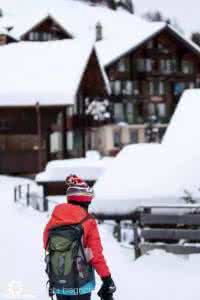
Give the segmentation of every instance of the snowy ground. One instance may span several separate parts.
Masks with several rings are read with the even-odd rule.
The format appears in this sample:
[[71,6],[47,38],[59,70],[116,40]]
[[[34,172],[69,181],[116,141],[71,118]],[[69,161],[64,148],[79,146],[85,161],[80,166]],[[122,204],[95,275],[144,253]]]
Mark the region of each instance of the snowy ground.
[[[47,219],[46,215],[13,203],[13,185],[24,182],[25,184],[26,180],[11,178],[0,176],[0,192],[1,196],[0,207],[1,215],[0,238],[0,300],[9,299],[27,299],[48,300],[45,288],[46,278],[44,271],[42,241],[42,232]],[[145,256],[134,262],[133,257],[132,249],[122,248],[111,236],[112,227],[108,225],[101,225],[100,230],[105,250],[105,254],[107,258],[118,288],[115,298],[117,300],[131,300],[135,299],[146,300],[178,300],[199,299],[200,291],[199,281],[200,279],[200,255],[182,256],[177,257],[160,251],[155,251],[150,254]],[[97,296],[93,295],[93,300],[97,300]],[[20,284],[23,285],[20,289]]]

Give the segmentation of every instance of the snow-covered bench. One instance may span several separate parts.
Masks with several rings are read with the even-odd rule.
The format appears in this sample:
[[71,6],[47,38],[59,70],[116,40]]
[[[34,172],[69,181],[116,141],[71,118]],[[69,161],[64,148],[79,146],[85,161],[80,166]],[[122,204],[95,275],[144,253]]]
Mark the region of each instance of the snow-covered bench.
[[143,207],[138,214],[137,223],[137,229],[135,232],[135,245],[137,250],[137,256],[141,255],[151,250],[155,249],[161,249],[177,254],[181,254],[200,253],[200,207],[196,205],[184,206],[159,207]]

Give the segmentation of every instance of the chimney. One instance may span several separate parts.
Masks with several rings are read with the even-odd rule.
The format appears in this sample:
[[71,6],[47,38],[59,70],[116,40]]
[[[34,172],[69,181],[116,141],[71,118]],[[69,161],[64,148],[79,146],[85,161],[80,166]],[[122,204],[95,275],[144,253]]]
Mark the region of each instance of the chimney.
[[103,38],[103,30],[102,26],[100,22],[99,21],[96,25],[96,41],[101,41]]

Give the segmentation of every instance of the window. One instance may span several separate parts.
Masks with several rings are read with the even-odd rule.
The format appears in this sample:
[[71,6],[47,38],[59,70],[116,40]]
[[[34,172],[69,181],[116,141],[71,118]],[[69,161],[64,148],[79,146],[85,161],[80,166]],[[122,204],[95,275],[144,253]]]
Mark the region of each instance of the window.
[[134,95],[138,95],[139,93],[139,86],[138,81],[133,81],[133,93]]
[[166,107],[166,103],[148,103],[147,110],[148,117],[152,116],[156,116],[159,118],[157,119],[162,119],[166,117],[167,113]]
[[154,64],[154,60],[153,60],[149,58],[145,59],[139,58],[141,59],[137,59],[136,62],[136,67],[137,71],[142,72],[146,71],[147,72],[151,72],[153,69]]
[[130,133],[130,142],[131,144],[135,144],[138,143],[138,131],[136,130],[131,130]]
[[182,94],[182,93],[186,87],[184,82],[177,82],[179,83],[175,83],[174,88],[174,95],[178,95]]
[[122,84],[122,91],[123,95],[132,95],[133,91],[133,85],[132,81],[123,81]]
[[166,116],[166,104],[164,103],[158,103],[157,105],[156,103],[157,109],[157,114],[159,118],[165,118]]
[[188,88],[190,89],[194,89],[195,87],[195,83],[193,82],[189,82],[189,84]]
[[67,143],[67,147],[69,151],[72,151],[73,149],[73,142],[74,136],[73,135],[73,131],[67,131],[66,135]]
[[182,72],[186,74],[192,74],[194,71],[194,66],[193,62],[185,60],[183,60],[182,63]]
[[192,89],[196,87],[195,82],[177,82],[176,84],[175,82],[174,89],[174,95],[178,95],[177,96],[181,94],[182,94],[182,92],[186,89]]
[[0,122],[0,130],[4,130],[9,129],[9,122],[10,121],[1,119]]
[[114,145],[114,147],[120,147],[121,143],[121,135],[119,131],[114,131],[113,139]]
[[123,72],[127,71],[126,70],[127,65],[126,64],[126,59],[125,58],[121,58],[118,63],[118,71]]
[[176,60],[174,59],[161,59],[160,62],[160,70],[162,73],[169,74],[175,72],[176,72],[177,68],[176,67],[177,63],[176,65]]
[[153,47],[153,40],[152,40],[148,42],[147,45],[147,49],[152,49]]
[[154,96],[161,96],[165,95],[165,85],[164,81],[159,81],[153,80],[155,81],[149,81],[149,95]]
[[29,39],[30,41],[34,41],[34,32],[30,32],[29,35]]
[[141,72],[145,71],[145,60],[143,59],[137,59],[136,62],[136,67],[137,71]]
[[153,65],[154,61],[151,59],[146,59],[145,62],[145,69],[147,72],[151,72],[153,69]]
[[114,113],[115,121],[120,122],[121,122],[125,120],[124,111],[124,107],[122,103],[115,103],[114,106]]
[[44,41],[48,41],[49,39],[49,34],[47,32],[43,32],[42,35],[42,40]]
[[113,82],[113,94],[116,95],[120,95],[121,93],[121,82],[118,80],[117,80]]
[[169,49],[165,48],[167,47],[161,43],[158,43],[158,48],[160,51],[161,52],[167,54],[169,53]]
[[39,33],[37,32],[30,32],[29,35],[29,40],[32,41],[38,41],[39,39]]
[[134,104],[132,102],[128,102],[126,105],[126,109],[127,121],[129,124],[133,124],[134,122]]

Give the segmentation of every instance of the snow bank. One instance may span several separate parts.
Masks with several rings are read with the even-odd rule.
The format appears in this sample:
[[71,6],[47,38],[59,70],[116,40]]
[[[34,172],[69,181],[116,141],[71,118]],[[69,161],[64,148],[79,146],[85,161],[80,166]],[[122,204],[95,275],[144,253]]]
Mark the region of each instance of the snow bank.
[[193,152],[199,152],[200,144],[200,131],[198,130],[200,121],[199,117],[200,111],[200,89],[189,89],[191,90],[186,90],[181,98],[177,108],[172,118],[168,128],[162,142],[163,146],[172,147],[180,151],[180,155],[188,156],[188,151]]
[[150,144],[139,144],[125,147],[116,158],[110,167],[95,185],[95,200],[92,209],[95,212],[104,212],[127,213],[133,211],[138,206],[146,204],[144,203],[164,204],[174,203],[174,196],[178,200],[183,194],[182,190],[177,181],[174,181],[171,176],[171,171],[173,168],[171,157],[168,157],[164,147],[162,145]]
[[[41,299],[45,300],[49,299],[46,288],[46,284],[47,278],[45,274],[44,255],[44,251],[42,245],[42,234],[44,227],[48,220],[47,215],[39,213],[31,209],[18,205],[14,204],[13,199],[13,187],[17,184],[24,184],[28,180],[0,176],[0,196],[5,201],[0,201],[0,211],[3,212],[1,218],[2,226],[0,226],[0,240],[1,248],[0,263],[1,267],[0,272],[0,300],[17,299],[32,299],[37,300]],[[136,261],[133,260],[133,249],[128,249],[120,246],[112,236],[113,227],[110,225],[100,225],[99,227],[105,256],[112,273],[112,276],[117,286],[117,291],[115,295],[115,300],[120,300],[124,299],[129,300],[137,299],[144,300],[187,300],[191,298],[194,300],[198,300],[200,292],[199,280],[200,276],[200,255],[177,256],[158,250],[152,252],[140,258]],[[97,289],[92,296],[92,300],[100,300],[96,293],[101,283],[99,279]]]
[[175,113],[161,145],[149,144],[130,145],[124,148],[116,158],[113,164],[95,185],[96,202],[93,208],[94,212],[102,212],[106,213],[113,212],[126,213],[132,211],[139,205],[156,204],[162,205],[179,203],[183,203],[184,190],[190,191],[195,199],[200,199],[200,181],[199,177],[200,171],[200,134],[198,129],[199,125],[200,103],[200,90],[191,90],[184,93]]
[[105,171],[110,165],[112,163],[113,159],[114,158],[108,157],[104,157],[106,158],[101,159],[97,157],[87,157],[89,158],[70,159],[62,160],[58,160],[52,161],[48,163],[44,172],[40,173],[36,176],[36,182],[59,181],[65,181],[66,177],[71,174],[76,174],[86,180],[96,181]]

